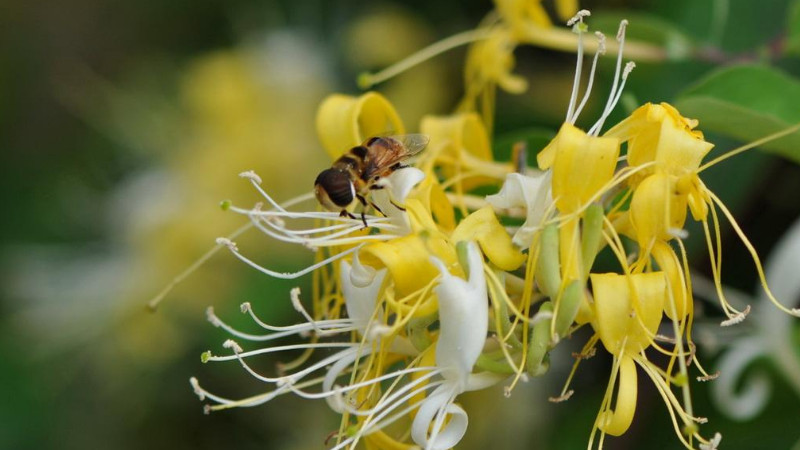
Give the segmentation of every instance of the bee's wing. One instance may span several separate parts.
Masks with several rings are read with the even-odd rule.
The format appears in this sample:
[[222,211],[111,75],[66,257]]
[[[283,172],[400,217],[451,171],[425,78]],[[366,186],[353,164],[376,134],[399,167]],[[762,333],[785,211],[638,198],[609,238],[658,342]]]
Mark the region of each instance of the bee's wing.
[[389,137],[398,141],[404,146],[404,159],[411,157],[421,152],[426,147],[430,140],[430,136],[423,134],[406,134],[402,135],[394,135]]
[[376,176],[383,176],[387,175],[386,171],[396,164],[401,162],[417,154],[423,150],[429,141],[429,136],[421,134],[409,134],[405,135],[395,135],[383,137],[369,144],[371,158],[367,164],[362,174],[363,180],[370,180]]

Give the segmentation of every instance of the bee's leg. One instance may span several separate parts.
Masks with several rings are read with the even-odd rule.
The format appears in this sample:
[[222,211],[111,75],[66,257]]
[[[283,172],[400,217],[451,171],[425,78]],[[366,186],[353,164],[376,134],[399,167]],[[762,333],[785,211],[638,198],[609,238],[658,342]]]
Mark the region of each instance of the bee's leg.
[[342,209],[339,215],[339,217],[347,217],[351,219],[358,219],[356,216],[346,210]]
[[391,166],[390,169],[393,171],[409,167],[408,165],[398,162]]
[[364,225],[364,228],[368,227],[368,226],[365,215],[365,211],[366,207],[368,204],[367,200],[362,196],[360,194],[356,194],[356,197],[362,205],[361,215],[361,219]]
[[[406,209],[398,204],[390,197],[389,202],[394,206],[401,211],[406,211]],[[378,190],[385,189],[386,186],[382,185],[374,185],[370,186],[371,191],[372,190]],[[369,203],[377,210],[382,214],[386,217],[386,215],[372,203]]]
[[376,204],[371,201],[369,203],[376,211],[382,215],[382,216],[387,217],[387,216]]
[[390,199],[390,203],[394,206],[401,211],[406,211],[406,208],[398,204],[392,199]]

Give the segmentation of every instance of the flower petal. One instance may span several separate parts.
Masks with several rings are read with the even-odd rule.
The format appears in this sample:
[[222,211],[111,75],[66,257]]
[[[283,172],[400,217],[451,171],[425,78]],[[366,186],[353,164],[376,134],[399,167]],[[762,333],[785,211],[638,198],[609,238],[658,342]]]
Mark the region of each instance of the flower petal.
[[[427,397],[418,410],[411,427],[411,435],[414,442],[428,450],[445,450],[453,447],[460,442],[466,431],[468,424],[468,417],[466,412],[459,406],[452,403],[457,394],[451,384],[447,383],[438,387]],[[434,422],[438,422],[441,427],[443,420],[436,420],[440,414],[447,414],[451,418],[443,428],[431,430],[431,435],[429,439],[429,430]]]
[[436,366],[443,370],[442,374],[445,379],[456,383],[458,394],[465,389],[468,377],[483,348],[488,330],[488,297],[483,267],[483,258],[475,242],[469,242],[467,246],[467,259],[469,267],[468,281],[450,274],[447,268],[438,258],[432,257],[431,261],[436,265],[441,273],[442,279],[434,290],[438,297],[440,330],[436,346]]
[[[372,278],[367,284],[363,284],[367,279],[369,271],[365,270],[365,266],[355,262],[352,267],[347,261],[341,261],[340,276],[342,291],[345,300],[348,315],[362,336],[366,335],[366,329],[376,312],[376,303],[387,271],[385,268],[377,271],[371,268]],[[381,311],[377,311],[377,319],[381,320],[383,315]],[[358,285],[352,280],[356,279]]]
[[358,97],[336,94],[329,96],[322,102],[317,112],[316,121],[317,134],[323,146],[332,159],[336,159],[355,146],[362,144],[367,138],[389,132],[397,134],[405,133],[405,129],[398,114],[390,102],[383,96],[375,92],[368,92]]
[[407,234],[411,232],[411,226],[407,213],[395,205],[403,205],[412,189],[426,177],[423,171],[413,167],[407,167],[396,171],[387,177],[382,179],[380,182],[386,188],[372,191],[371,199],[380,209],[386,216],[390,218],[392,223],[404,229],[398,234]]
[[526,220],[512,238],[512,242],[523,250],[530,247],[534,233],[539,229],[546,211],[553,201],[552,194],[552,172],[548,170],[534,175],[524,175],[517,173],[508,174],[500,192],[486,197],[487,202],[497,208],[526,208]]

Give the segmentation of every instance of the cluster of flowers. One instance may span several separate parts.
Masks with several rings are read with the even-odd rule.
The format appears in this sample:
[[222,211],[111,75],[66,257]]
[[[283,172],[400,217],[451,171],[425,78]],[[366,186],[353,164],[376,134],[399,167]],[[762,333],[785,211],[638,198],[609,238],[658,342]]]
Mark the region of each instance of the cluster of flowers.
[[[620,436],[630,427],[636,410],[638,373],[650,379],[665,403],[679,440],[688,448],[716,448],[721,437],[703,438],[698,429],[705,419],[693,413],[690,392],[690,371],[701,381],[713,378],[699,365],[692,340],[693,299],[686,252],[682,243],[687,215],[703,224],[726,326],[742,321],[749,310],[736,311],[722,296],[719,211],[728,219],[750,251],[763,282],[760,260],[724,205],[702,182],[699,173],[719,160],[701,164],[712,146],[691,121],[667,104],[646,104],[601,135],[604,123],[619,100],[633,63],[622,66],[625,21],[616,38],[616,75],[602,115],[586,133],[574,125],[589,98],[598,57],[605,51],[605,38],[597,33],[588,85],[579,96],[587,12],[581,11],[567,23],[578,36],[578,59],[574,87],[564,123],[553,140],[538,155],[538,169],[493,161],[484,104],[479,115],[475,92],[491,100],[495,84],[515,90],[521,87],[509,75],[512,65],[508,46],[492,51],[493,39],[512,36],[524,23],[503,19],[503,2],[498,2],[499,17],[485,27],[471,49],[467,73],[467,101],[454,115],[423,118],[419,130],[431,139],[414,164],[378,181],[385,189],[375,190],[370,200],[386,215],[366,214],[367,223],[314,208],[305,212],[298,206],[313,200],[313,193],[279,204],[263,190],[257,174],[243,173],[269,204],[246,208],[226,204],[267,236],[315,250],[316,263],[297,273],[277,273],[250,260],[227,238],[217,240],[239,259],[270,276],[288,279],[313,274],[312,311],[303,308],[299,288],[291,291],[292,304],[306,321],[295,325],[277,327],[263,322],[249,303],[241,307],[265,333],[256,335],[233,328],[209,310],[209,321],[233,335],[224,345],[232,353],[220,356],[204,353],[203,361],[237,361],[252,375],[272,387],[267,393],[236,401],[210,393],[193,377],[191,383],[209,411],[263,404],[285,393],[324,401],[342,417],[333,448],[350,448],[363,441],[370,448],[451,448],[461,440],[468,426],[468,413],[455,402],[461,393],[504,383],[509,396],[519,381],[547,373],[550,351],[581,327],[594,330],[576,359],[572,373],[600,347],[613,358],[612,372],[589,439],[589,447],[601,446],[606,435]],[[323,101],[316,120],[320,141],[333,158],[388,129],[402,135],[406,129],[389,101],[373,91],[358,97],[334,95]],[[277,375],[259,374],[248,361],[262,354],[302,350],[300,357],[280,365]],[[607,274],[592,271],[599,252],[610,252],[618,263],[618,270]],[[498,193],[484,197],[472,194],[477,187],[501,186]],[[281,345],[271,343],[288,336],[303,336],[309,342]],[[269,343],[263,348],[244,349],[241,342]],[[571,396],[568,381],[556,402]],[[764,288],[778,307],[796,316],[772,298],[764,281]]]

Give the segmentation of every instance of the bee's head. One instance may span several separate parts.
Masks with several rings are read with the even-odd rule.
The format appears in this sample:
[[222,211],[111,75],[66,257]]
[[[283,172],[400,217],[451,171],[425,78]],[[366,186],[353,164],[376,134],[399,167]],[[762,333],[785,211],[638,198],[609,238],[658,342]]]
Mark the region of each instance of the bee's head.
[[332,211],[339,211],[346,208],[353,202],[355,195],[355,189],[347,172],[331,168],[321,172],[315,180],[314,193],[320,204],[326,209]]

